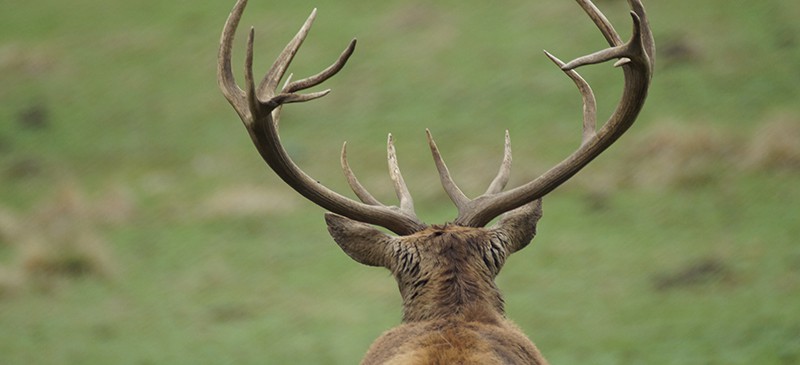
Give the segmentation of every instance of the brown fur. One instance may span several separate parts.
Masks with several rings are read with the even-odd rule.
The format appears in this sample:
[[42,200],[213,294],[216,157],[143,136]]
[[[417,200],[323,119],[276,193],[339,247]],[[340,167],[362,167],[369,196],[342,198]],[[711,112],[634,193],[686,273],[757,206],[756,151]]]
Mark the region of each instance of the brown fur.
[[386,364],[548,364],[533,344],[505,315],[502,296],[494,282],[508,255],[526,246],[534,236],[536,223],[541,216],[541,205],[538,201],[509,213],[492,228],[476,228],[453,225],[433,226],[412,235],[397,237],[390,236],[368,225],[332,214],[326,216],[330,233],[346,253],[363,264],[387,267],[397,280],[403,301],[403,324],[385,333],[373,343],[362,362],[363,365]]

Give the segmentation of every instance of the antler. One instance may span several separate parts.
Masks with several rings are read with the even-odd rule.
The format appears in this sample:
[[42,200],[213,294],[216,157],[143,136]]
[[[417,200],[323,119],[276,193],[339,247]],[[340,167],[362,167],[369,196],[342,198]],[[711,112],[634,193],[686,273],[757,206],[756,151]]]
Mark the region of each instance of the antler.
[[[459,210],[455,223],[463,226],[482,227],[499,215],[541,198],[574,175],[616,141],[634,122],[644,103],[651,80],[655,56],[654,40],[645,11],[640,0],[628,0],[633,21],[633,33],[631,39],[624,43],[608,20],[590,0],[576,0],[604,35],[610,47],[566,63],[545,51],[547,56],[571,78],[582,95],[584,108],[582,142],[578,149],[561,162],[537,178],[519,187],[503,192],[510,173],[511,157],[510,140],[506,130],[504,158],[497,176],[484,194],[474,199],[467,198],[454,182],[429,131],[428,140],[444,189]],[[245,73],[246,91],[237,86],[231,68],[232,43],[247,0],[238,0],[223,29],[218,60],[218,81],[223,93],[241,118],[261,156],[278,176],[299,193],[316,204],[333,212],[355,220],[384,227],[400,235],[410,234],[424,229],[426,225],[414,213],[413,202],[398,167],[393,141],[390,134],[387,145],[390,174],[400,203],[399,207],[383,205],[367,191],[354,175],[347,162],[346,144],[342,147],[341,164],[349,185],[361,202],[343,196],[327,188],[301,170],[290,158],[281,144],[277,128],[283,104],[310,101],[327,95],[330,90],[302,94],[297,92],[319,85],[340,71],[354,51],[356,41],[354,39],[333,64],[316,75],[293,82],[290,74],[282,88],[277,92],[277,86],[307,35],[316,14],[314,10],[296,35],[280,54],[257,88],[254,84],[252,70],[254,33],[252,27],[248,37]],[[619,60],[613,65],[622,68],[625,81],[621,99],[614,113],[600,129],[596,129],[596,101],[590,86],[574,69],[582,66],[605,62],[613,59]]]
[[[281,89],[277,91],[278,84],[285,74],[287,69],[307,35],[316,15],[316,8],[311,14],[296,35],[282,51],[257,88],[254,84],[252,67],[254,31],[251,27],[247,42],[247,53],[245,65],[245,91],[238,87],[231,69],[232,43],[247,0],[238,0],[225,24],[221,38],[218,59],[218,83],[224,95],[241,118],[253,142],[263,159],[280,178],[296,191],[314,203],[330,211],[355,220],[384,227],[400,235],[411,234],[427,227],[415,215],[409,194],[398,168],[390,135],[389,144],[389,159],[391,174],[400,202],[400,207],[386,206],[378,202],[362,188],[355,193],[365,202],[361,203],[336,193],[324,186],[300,169],[290,158],[281,143],[278,131],[280,112],[284,104],[310,101],[327,95],[330,90],[302,94],[298,92],[321,84],[342,69],[354,50],[356,41],[352,41],[333,64],[316,75],[297,81],[291,81],[291,74]],[[343,166],[349,182],[357,181],[344,161]]]
[[[471,200],[466,197],[454,183],[429,132],[429,143],[444,188],[457,207],[459,213],[455,223],[463,226],[482,227],[501,214],[526,204],[542,197],[569,179],[610,146],[633,124],[644,103],[651,80],[655,55],[654,41],[641,0],[628,0],[633,21],[633,33],[630,40],[624,44],[611,24],[595,5],[588,0],[576,0],[599,28],[611,47],[576,59],[566,64],[548,52],[544,53],[573,80],[582,95],[584,107],[582,143],[579,148],[565,159],[537,178],[512,190],[501,192],[508,179],[511,157],[508,136],[506,136],[506,156],[497,177],[485,194]],[[614,59],[619,60],[613,65],[622,67],[625,81],[621,99],[614,113],[600,129],[596,131],[596,106],[594,94],[587,82],[575,71],[577,67],[605,62]]]

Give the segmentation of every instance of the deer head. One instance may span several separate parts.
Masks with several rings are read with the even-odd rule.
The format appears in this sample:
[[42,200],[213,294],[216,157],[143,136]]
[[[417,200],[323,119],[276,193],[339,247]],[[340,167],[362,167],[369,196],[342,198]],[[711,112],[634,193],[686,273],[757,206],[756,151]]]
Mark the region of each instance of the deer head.
[[[364,364],[395,363],[499,363],[542,364],[546,363],[531,342],[505,317],[502,297],[493,281],[509,255],[525,247],[535,235],[537,221],[542,216],[541,198],[569,179],[616,141],[634,122],[644,103],[653,72],[655,48],[647,17],[640,0],[629,0],[633,25],[632,37],[625,43],[603,14],[588,0],[576,0],[602,32],[610,47],[565,63],[549,53],[544,52],[576,85],[582,96],[584,107],[581,144],[572,154],[537,178],[513,189],[505,190],[511,167],[510,139],[506,131],[504,157],[497,175],[484,194],[470,200],[456,185],[430,132],[425,132],[444,189],[459,212],[452,224],[428,225],[416,216],[411,197],[399,169],[392,135],[387,142],[389,171],[399,202],[396,206],[385,205],[372,196],[356,178],[347,161],[346,143],[342,149],[340,162],[348,183],[359,201],[344,196],[325,187],[298,167],[287,154],[278,135],[278,121],[284,104],[310,101],[327,95],[329,90],[306,93],[302,91],[321,84],[341,70],[355,49],[356,41],[352,40],[336,61],[320,73],[294,82],[290,75],[280,87],[290,64],[309,31],[316,14],[315,9],[256,87],[252,73],[254,32],[251,28],[247,42],[244,91],[236,85],[231,68],[232,39],[248,0],[238,0],[223,29],[218,60],[218,82],[223,93],[240,117],[260,155],[279,177],[300,194],[330,212],[325,217],[329,232],[345,253],[361,264],[386,267],[395,275],[403,300],[404,316],[402,325],[386,333],[374,343],[364,360]],[[625,81],[620,102],[611,117],[597,129],[595,97],[587,82],[574,70],[578,67],[616,60],[615,66],[621,67]],[[386,234],[373,226],[383,227],[397,235]],[[500,215],[501,219],[491,227],[484,227]]]

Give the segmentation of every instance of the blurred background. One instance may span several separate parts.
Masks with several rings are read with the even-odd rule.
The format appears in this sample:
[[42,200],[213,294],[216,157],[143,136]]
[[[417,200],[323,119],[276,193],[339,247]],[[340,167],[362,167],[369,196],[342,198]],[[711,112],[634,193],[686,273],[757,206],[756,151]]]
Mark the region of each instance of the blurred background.
[[[267,169],[216,84],[216,56],[220,30],[235,1],[3,1],[0,26],[0,364],[355,364],[376,336],[400,322],[400,296],[387,270],[361,266],[348,258],[327,235],[320,208],[300,198]],[[572,180],[547,196],[539,233],[531,246],[510,259],[497,281],[506,296],[508,315],[529,335],[553,364],[800,364],[800,90],[800,3],[790,0],[645,1],[658,47],[655,77],[648,102],[630,133]],[[318,21],[291,69],[299,78],[315,73],[333,61],[353,36],[360,42],[346,69],[324,85],[334,91],[320,101],[286,106],[280,127],[284,143],[297,164],[329,187],[349,194],[337,160],[342,141],[347,141],[351,165],[368,188],[385,202],[395,202],[385,163],[385,135],[394,133],[400,162],[422,220],[439,224],[455,218],[455,210],[443,192],[425,142],[424,128],[431,128],[455,178],[469,196],[480,194],[493,177],[502,157],[503,130],[510,129],[515,156],[511,187],[534,178],[575,149],[580,140],[581,100],[572,82],[543,56],[543,48],[566,60],[606,47],[603,37],[575,3],[567,0],[486,2],[466,1],[251,1],[240,27],[256,26],[256,74],[262,75],[314,7],[319,7]],[[581,69],[597,94],[601,121],[612,112],[620,96],[622,72],[606,64]],[[631,31],[625,0],[596,0],[625,39]],[[237,76],[244,58],[244,36],[237,38],[235,53]]]

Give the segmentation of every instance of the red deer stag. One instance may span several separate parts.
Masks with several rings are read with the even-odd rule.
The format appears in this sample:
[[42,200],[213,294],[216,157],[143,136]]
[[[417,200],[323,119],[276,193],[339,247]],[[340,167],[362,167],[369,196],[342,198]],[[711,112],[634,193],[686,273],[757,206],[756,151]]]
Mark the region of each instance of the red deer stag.
[[[611,145],[632,125],[643,105],[652,76],[655,49],[646,14],[640,0],[629,0],[633,27],[631,39],[624,43],[603,14],[588,0],[577,0],[605,37],[611,47],[565,63],[547,52],[548,57],[572,79],[582,95],[584,108],[582,142],[575,152],[537,178],[513,189],[504,190],[509,174],[511,159],[509,140],[506,133],[505,153],[499,172],[483,195],[471,200],[456,186],[430,133],[427,137],[443,187],[457,208],[458,214],[453,223],[428,226],[415,215],[411,196],[399,171],[391,134],[388,141],[388,163],[399,206],[387,206],[377,200],[357,180],[347,162],[346,149],[342,148],[341,163],[346,179],[360,202],[334,192],[301,170],[286,153],[278,133],[278,122],[283,104],[309,101],[325,96],[330,90],[306,93],[300,91],[319,85],[342,69],[356,47],[354,39],[333,64],[316,75],[292,82],[291,74],[279,89],[279,84],[310,28],[317,12],[312,12],[300,30],[280,54],[258,86],[253,83],[253,29],[248,35],[245,67],[245,91],[237,86],[231,68],[232,41],[247,0],[238,0],[224,27],[218,58],[218,81],[224,95],[239,115],[262,158],[281,179],[300,194],[330,212],[325,214],[329,233],[345,253],[362,264],[388,268],[396,278],[403,301],[403,320],[401,325],[386,332],[374,342],[363,359],[362,364],[547,364],[535,345],[504,315],[504,302],[494,280],[509,255],[527,246],[535,235],[537,222],[542,215],[541,198],[571,177]],[[624,74],[624,88],[619,104],[611,117],[597,130],[595,99],[590,87],[576,71],[577,67],[616,59]],[[372,225],[386,228],[398,236],[383,233]],[[501,214],[499,221],[489,228],[484,227]]]

